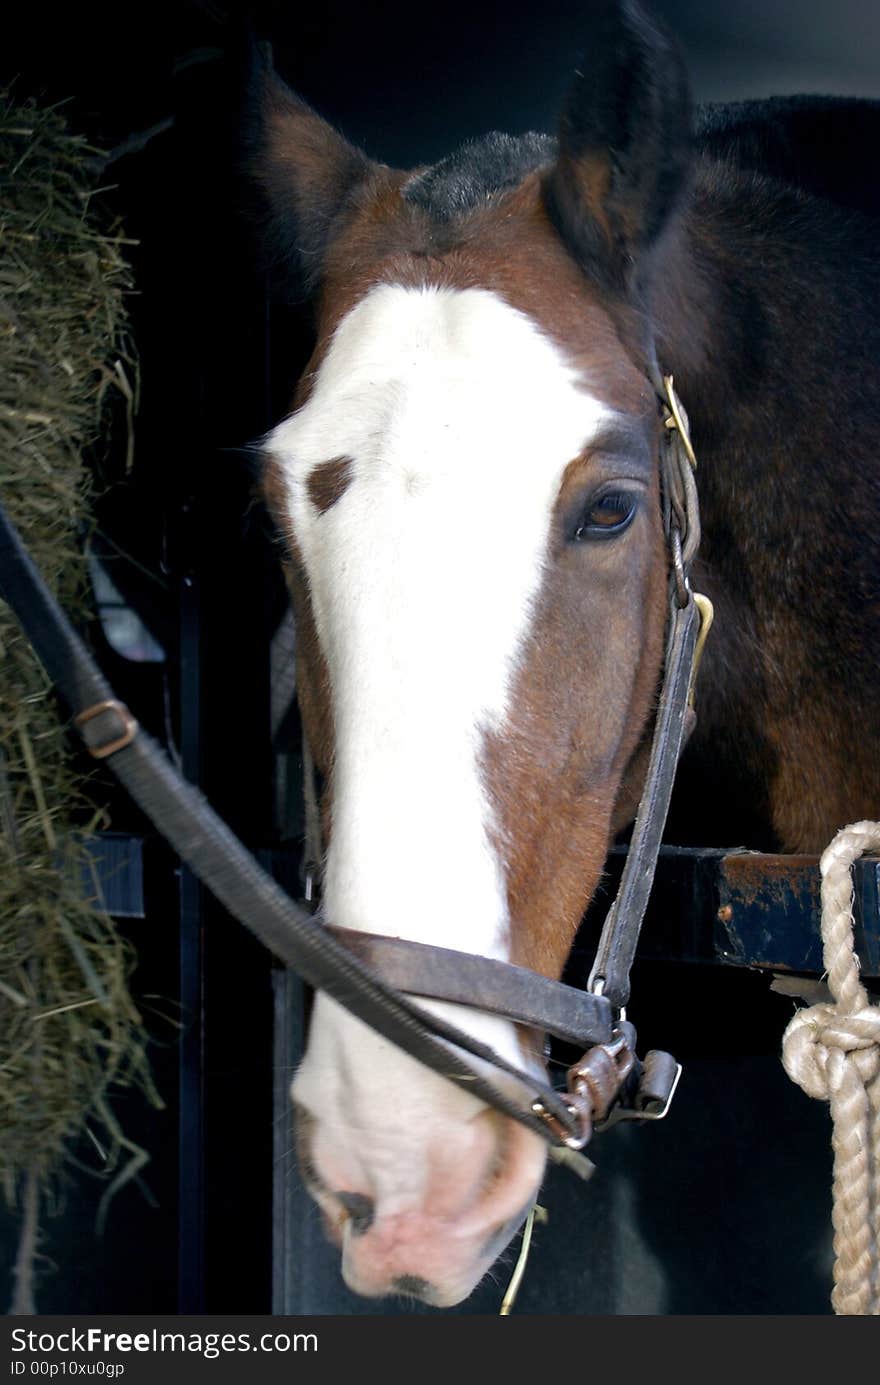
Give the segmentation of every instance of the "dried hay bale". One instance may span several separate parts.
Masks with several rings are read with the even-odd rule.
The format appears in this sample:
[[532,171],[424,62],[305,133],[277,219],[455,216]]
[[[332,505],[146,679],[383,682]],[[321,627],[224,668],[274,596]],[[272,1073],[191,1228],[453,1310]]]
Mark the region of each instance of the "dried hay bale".
[[[112,1110],[113,1090],[136,1085],[161,1105],[150,1079],[143,1026],[127,985],[135,959],[130,946],[82,888],[89,861],[80,837],[102,821],[71,767],[68,739],[47,678],[6,604],[0,601],[0,1121],[0,1181],[9,1201],[24,1208],[14,1311],[33,1311],[30,1281],[39,1203],[57,1195],[69,1164],[81,1158],[83,1137],[92,1137],[95,1172],[112,1179],[108,1194],[146,1161],[147,1155],[127,1138]],[[68,131],[60,110],[14,103],[8,92],[0,94],[0,494],[51,588],[69,611],[86,612],[87,586],[82,540],[89,523],[91,474],[82,457],[104,437],[111,399],[131,416],[134,408],[125,300],[132,286],[124,238],[100,219],[92,204],[96,150]]]

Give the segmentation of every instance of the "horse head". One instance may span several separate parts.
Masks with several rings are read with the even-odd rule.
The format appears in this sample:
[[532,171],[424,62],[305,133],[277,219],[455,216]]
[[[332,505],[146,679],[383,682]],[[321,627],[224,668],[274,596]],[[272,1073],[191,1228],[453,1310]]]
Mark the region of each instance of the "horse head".
[[[265,440],[265,492],[285,544],[298,631],[297,681],[303,724],[323,782],[323,914],[334,924],[506,959],[555,979],[602,872],[610,839],[634,815],[663,659],[668,570],[657,468],[662,422],[650,371],[652,343],[642,304],[674,233],[690,158],[689,98],[681,59],[666,34],[633,0],[596,6],[593,29],[561,117],[558,139],[489,135],[432,167],[405,172],[370,162],[261,65],[254,78],[253,172],[262,194],[271,260],[314,306],[315,348],[288,415]],[[316,997],[307,1052],[293,1084],[303,1174],[342,1249],[345,1280],[363,1295],[407,1292],[439,1306],[465,1298],[523,1221],[544,1175],[543,1142],[395,1049],[323,995]],[[434,1005],[519,1066],[542,1068],[541,1038],[498,1017]]]

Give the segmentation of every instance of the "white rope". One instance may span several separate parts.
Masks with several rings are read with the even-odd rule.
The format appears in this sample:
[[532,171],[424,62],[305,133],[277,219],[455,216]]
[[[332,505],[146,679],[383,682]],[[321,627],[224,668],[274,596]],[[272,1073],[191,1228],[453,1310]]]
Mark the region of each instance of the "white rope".
[[820,863],[824,962],[833,1002],[814,1005],[797,1012],[784,1034],[782,1058],[787,1074],[812,1097],[829,1101],[833,1126],[832,1143],[834,1154],[833,1210],[835,1266],[831,1305],[838,1315],[880,1315],[880,1006],[872,1005],[859,977],[859,963],[854,951],[852,865],[864,853],[880,852],[880,822],[861,821],[841,830],[823,854]]

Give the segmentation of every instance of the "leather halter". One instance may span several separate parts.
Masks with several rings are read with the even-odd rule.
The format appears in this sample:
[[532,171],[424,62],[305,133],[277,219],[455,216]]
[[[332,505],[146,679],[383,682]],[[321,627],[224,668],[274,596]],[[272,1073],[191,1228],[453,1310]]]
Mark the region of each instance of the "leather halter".
[[714,614],[709,598],[691,591],[688,573],[700,541],[699,509],[694,474],[697,463],[690,437],[687,415],[676,394],[672,376],[664,376],[660,395],[664,418],[664,431],[660,462],[665,531],[670,554],[669,611],[664,673],[648,769],[618,892],[606,918],[589,981],[590,989],[607,996],[618,1009],[626,1005],[629,995],[629,975],[652,884],[679,758],[688,733],[687,714],[693,711],[695,682],[702,652]]
[[[688,571],[700,533],[686,418],[668,377],[664,382],[665,442],[661,462],[666,528],[671,557],[670,616],[666,669],[649,770],[630,850],[632,860],[604,930],[590,992],[584,993],[527,973],[528,985],[517,968],[459,954],[442,988],[445,997],[480,1009],[491,969],[495,1010],[508,1017],[588,1046],[583,1058],[571,1070],[565,1095],[516,1067],[463,1031],[434,1016],[385,983],[326,927],[297,905],[265,873],[198,792],[174,771],[165,755],[118,700],[48,590],[11,523],[0,508],[0,593],[9,603],[46,670],[74,714],[74,722],[91,754],[106,761],[157,829],[223,905],[284,962],[423,1064],[556,1145],[578,1150],[586,1144],[596,1123],[610,1123],[611,1112],[652,1119],[664,1115],[675,1083],[675,1067],[665,1054],[647,1055],[643,1068],[635,1058],[635,1032],[619,1012],[658,850],[699,655],[698,624],[704,637],[712,607],[699,606],[688,585]],[[412,943],[426,968],[445,950]],[[384,968],[391,953],[373,938],[371,960]],[[486,1077],[487,1069],[505,1075],[504,1087]],[[461,1057],[463,1051],[478,1060],[479,1067]]]

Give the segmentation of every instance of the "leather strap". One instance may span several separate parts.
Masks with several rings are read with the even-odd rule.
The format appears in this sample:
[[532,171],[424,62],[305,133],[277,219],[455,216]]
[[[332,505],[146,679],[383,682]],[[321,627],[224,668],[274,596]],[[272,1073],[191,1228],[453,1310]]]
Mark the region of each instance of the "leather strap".
[[695,649],[701,622],[700,611],[691,595],[686,606],[679,608],[676,599],[672,599],[666,657],[666,675],[662,689],[646,780],[618,891],[605,919],[588,985],[620,1009],[629,999],[630,973],[652,885],[678,763],[685,736],[688,692],[693,669]]
[[326,931],[341,942],[355,956],[395,988],[412,995],[462,1004],[507,1018],[583,1047],[610,1042],[612,1027],[611,1005],[606,998],[547,978],[505,962],[425,944],[325,925]]
[[678,763],[687,732],[687,713],[702,645],[711,622],[711,603],[703,596],[695,598],[689,583],[689,570],[700,541],[699,505],[694,477],[696,459],[690,439],[688,417],[675,391],[672,376],[661,377],[652,349],[650,372],[663,411],[664,431],[660,462],[664,524],[670,557],[670,611],[663,682],[646,778],[618,892],[605,920],[588,987],[608,998],[617,1009],[624,1009],[629,996],[629,976],[651,890]]

